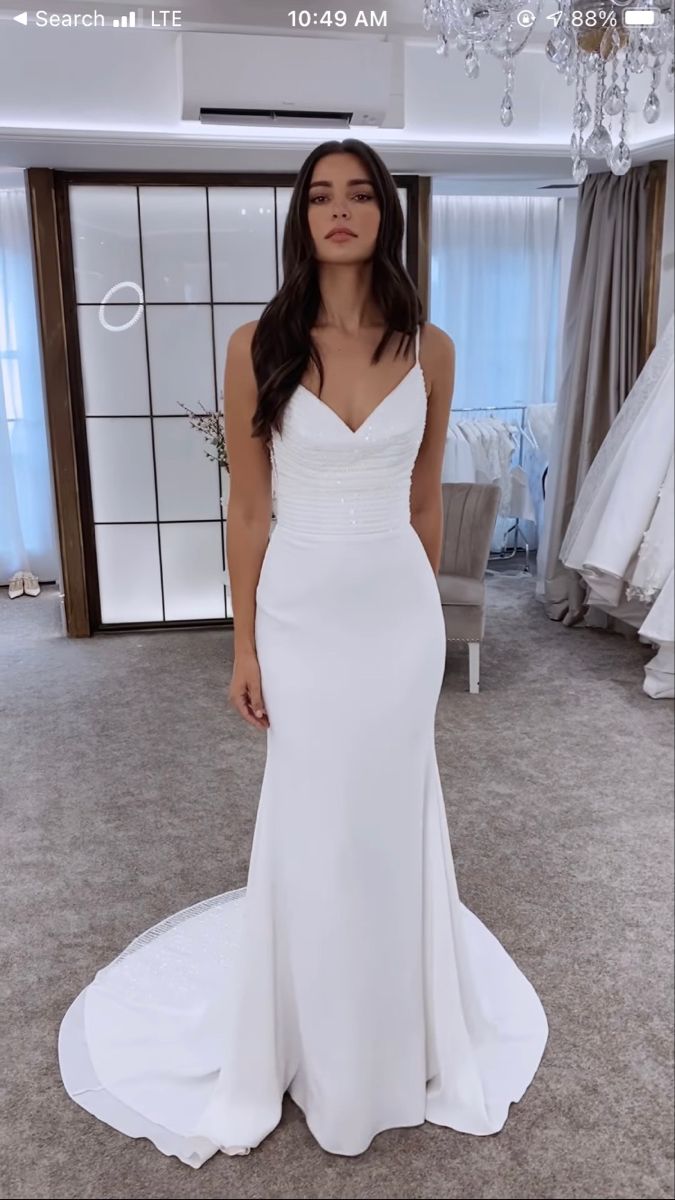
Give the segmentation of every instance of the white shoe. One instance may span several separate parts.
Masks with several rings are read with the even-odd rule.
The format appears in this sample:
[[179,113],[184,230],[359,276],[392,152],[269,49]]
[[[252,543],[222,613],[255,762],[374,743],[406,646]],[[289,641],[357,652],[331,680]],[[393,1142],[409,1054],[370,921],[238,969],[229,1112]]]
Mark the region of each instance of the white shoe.
[[23,572],[24,590],[27,595],[36,596],[40,594],[40,585],[36,576],[32,572],[26,571],[28,572]]
[[24,572],[16,572],[9,582],[9,598],[15,598],[24,593]]

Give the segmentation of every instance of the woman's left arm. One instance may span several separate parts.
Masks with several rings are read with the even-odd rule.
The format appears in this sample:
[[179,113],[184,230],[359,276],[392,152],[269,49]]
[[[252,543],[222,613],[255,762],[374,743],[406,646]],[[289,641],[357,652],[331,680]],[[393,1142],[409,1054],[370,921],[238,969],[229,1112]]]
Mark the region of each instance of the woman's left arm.
[[429,392],[427,402],[427,416],[424,434],[413,470],[411,488],[411,522],[424,546],[435,574],[440,570],[443,533],[443,508],[441,478],[454,385],[455,369],[455,346],[451,338],[437,326],[428,324],[424,328],[420,348],[420,363]]

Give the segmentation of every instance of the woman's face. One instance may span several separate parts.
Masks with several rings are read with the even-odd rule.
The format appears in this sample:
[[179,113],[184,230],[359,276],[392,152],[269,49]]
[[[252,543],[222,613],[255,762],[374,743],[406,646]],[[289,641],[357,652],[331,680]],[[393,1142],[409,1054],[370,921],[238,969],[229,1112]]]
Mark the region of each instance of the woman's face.
[[[380,222],[380,210],[374,186],[370,181],[369,171],[357,156],[350,154],[329,154],[315,162],[308,192],[308,221],[317,260],[323,262],[353,262],[369,259],[373,255]],[[346,227],[353,235],[347,237],[329,236],[337,227]]]

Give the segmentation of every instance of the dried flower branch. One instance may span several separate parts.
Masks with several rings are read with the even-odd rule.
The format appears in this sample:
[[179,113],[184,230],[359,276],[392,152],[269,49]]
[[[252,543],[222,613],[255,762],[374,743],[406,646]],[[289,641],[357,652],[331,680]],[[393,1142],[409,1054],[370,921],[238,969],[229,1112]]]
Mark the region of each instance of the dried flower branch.
[[[215,448],[215,454],[208,449],[204,450],[208,458],[215,461],[229,473],[229,464],[225,442],[224,421],[221,402],[218,411],[208,410],[201,405],[202,412],[193,411],[180,401],[178,401],[179,406],[187,413],[191,425],[201,433],[209,444]],[[219,399],[222,403],[223,395],[222,390]]]

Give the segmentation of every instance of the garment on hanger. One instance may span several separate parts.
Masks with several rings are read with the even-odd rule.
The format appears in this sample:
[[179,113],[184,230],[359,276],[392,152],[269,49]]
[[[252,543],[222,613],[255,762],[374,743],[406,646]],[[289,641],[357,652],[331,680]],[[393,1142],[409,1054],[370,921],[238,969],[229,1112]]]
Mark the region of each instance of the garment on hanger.
[[[672,507],[672,469],[675,438],[675,415],[673,401],[674,364],[673,347],[674,320],[672,316],[601,446],[582,485],[560,551],[561,562],[579,572],[589,585],[588,602],[635,625],[642,637],[653,624],[645,622],[648,602],[653,602],[666,583],[673,566],[672,525],[666,508]],[[667,622],[659,620],[660,637],[667,642],[673,642],[673,617]]]
[[665,480],[659,492],[658,499],[652,520],[642,539],[635,568],[631,575],[626,591],[627,599],[636,598],[652,601],[661,590],[673,570],[675,551],[675,529],[674,458],[672,452]]
[[536,520],[536,513],[531,494],[530,481],[526,471],[520,466],[514,466],[509,474],[509,481],[510,487],[508,509],[509,516],[532,521]]
[[522,466],[511,466],[513,455],[518,446],[520,431],[517,425],[490,415],[460,422],[457,427],[468,443],[473,458],[475,482],[497,484],[501,489],[499,517],[535,520],[536,514],[532,498],[529,476]]
[[446,446],[442,470],[442,482],[476,482],[476,476],[474,460],[471,447],[463,432],[455,423],[449,425],[446,441]]
[[673,688],[673,680],[675,672],[675,649],[673,633],[673,613],[675,605],[674,573],[672,569],[640,629],[640,637],[659,647],[656,655],[645,665],[644,691],[653,698],[672,698],[674,693]]
[[517,426],[512,423],[500,420],[491,415],[485,419],[485,428],[490,431],[499,478],[499,482],[502,492],[500,503],[500,515],[508,517],[518,516],[513,507],[516,501],[520,506],[520,496],[513,491],[513,471],[517,469],[511,467],[513,457],[519,446],[519,431]]
[[[493,413],[453,422],[448,431],[442,473],[442,482],[470,482],[499,485],[501,492],[497,521],[520,519],[537,523],[537,513],[532,493],[531,477],[522,465],[511,466],[514,455],[519,449],[521,436],[532,443],[532,436],[513,422],[502,420]],[[495,549],[501,544],[498,524],[493,539]]]
[[542,404],[528,407],[525,412],[525,427],[531,435],[542,458],[548,463],[550,457],[550,453],[556,408],[556,404]]
[[[513,450],[513,445],[509,438],[504,438],[505,431],[502,423],[496,423],[487,416],[476,421],[476,430],[481,441],[486,465],[486,469],[490,482],[497,484],[503,488],[505,480],[508,474],[508,467]],[[504,462],[504,453],[500,449],[500,439],[502,447],[507,440],[507,453],[506,462]]]
[[492,483],[500,481],[494,478],[493,471],[493,466],[487,453],[484,440],[481,436],[477,420],[463,420],[458,423],[458,427],[465,438],[470,448],[474,465],[475,481],[479,483]]

